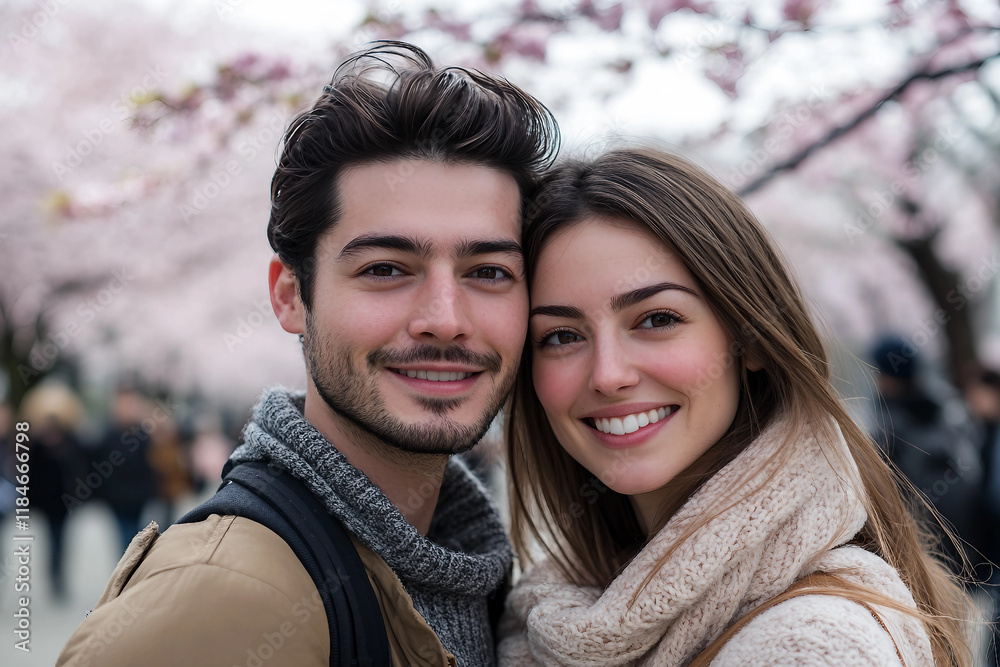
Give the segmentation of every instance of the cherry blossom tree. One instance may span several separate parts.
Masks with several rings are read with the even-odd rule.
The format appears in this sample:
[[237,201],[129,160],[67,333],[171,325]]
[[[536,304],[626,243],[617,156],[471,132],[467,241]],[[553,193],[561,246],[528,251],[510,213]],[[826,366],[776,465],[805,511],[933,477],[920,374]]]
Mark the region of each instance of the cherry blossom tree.
[[[990,2],[890,0],[862,4],[838,0],[552,0],[373,3],[322,53],[305,53],[243,31],[219,38],[220,22],[206,15],[199,31],[182,30],[153,13],[123,4],[111,25],[93,11],[68,6],[32,39],[9,40],[2,58],[18,67],[19,76],[6,79],[15,101],[3,103],[6,211],[0,212],[0,262],[16,268],[0,294],[10,384],[24,383],[16,368],[32,366],[60,331],[71,339],[64,351],[82,353],[83,364],[141,366],[175,384],[203,386],[216,393],[236,384],[254,391],[266,380],[293,382],[302,362],[294,341],[279,330],[267,306],[264,279],[267,182],[281,131],[293,113],[311,103],[339,60],[372,39],[403,39],[426,47],[438,61],[500,72],[550,105],[563,126],[565,153],[585,151],[608,136],[657,138],[702,163],[747,199],[782,245],[833,334],[858,353],[880,332],[899,331],[918,349],[938,357],[953,376],[996,344],[990,298],[998,269],[995,256],[1000,134],[1000,11]],[[38,4],[0,7],[5,26],[32,24]],[[101,312],[86,304],[117,287],[111,267],[125,269],[126,285]],[[239,2],[223,2],[214,9],[240,12]],[[158,35],[152,51],[144,34]]]

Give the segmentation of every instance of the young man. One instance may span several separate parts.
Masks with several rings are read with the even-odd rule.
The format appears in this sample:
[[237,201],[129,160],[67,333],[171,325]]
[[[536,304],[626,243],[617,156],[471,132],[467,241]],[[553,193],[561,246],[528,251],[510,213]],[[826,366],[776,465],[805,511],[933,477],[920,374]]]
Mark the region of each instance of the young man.
[[[502,79],[454,68],[437,69],[421,50],[399,43],[383,43],[344,62],[313,108],[292,121],[272,184],[272,208],[268,234],[276,254],[269,273],[271,301],[281,327],[302,339],[308,375],[304,395],[274,388],[263,393],[231,463],[263,461],[297,479],[350,534],[378,601],[394,664],[485,665],[494,661],[489,604],[510,570],[511,552],[501,521],[482,487],[454,454],[470,449],[484,434],[510,391],[526,332],[527,295],[520,239],[521,214],[539,171],[551,161],[558,147],[558,129],[546,107]],[[329,665],[336,632],[330,628],[314,582],[288,544],[268,528],[246,518],[214,514],[201,521],[177,524],[161,535],[149,527],[130,545],[100,602],[63,649],[59,665]]]

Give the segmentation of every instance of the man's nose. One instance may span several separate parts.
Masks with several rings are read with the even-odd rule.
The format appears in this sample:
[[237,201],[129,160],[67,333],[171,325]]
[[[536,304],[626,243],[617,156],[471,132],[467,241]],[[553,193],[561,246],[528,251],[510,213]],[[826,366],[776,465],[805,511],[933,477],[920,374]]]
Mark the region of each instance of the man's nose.
[[449,342],[470,336],[474,330],[459,280],[453,273],[441,271],[429,274],[416,299],[409,324],[409,333],[413,338],[422,340],[433,339]]

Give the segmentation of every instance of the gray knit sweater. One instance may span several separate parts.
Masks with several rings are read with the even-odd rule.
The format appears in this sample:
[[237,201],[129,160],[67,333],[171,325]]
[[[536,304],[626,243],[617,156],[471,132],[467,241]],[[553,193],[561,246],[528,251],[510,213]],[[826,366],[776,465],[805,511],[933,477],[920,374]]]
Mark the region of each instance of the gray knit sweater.
[[301,480],[358,539],[384,559],[400,579],[418,611],[439,636],[443,644],[462,666],[494,665],[495,659],[487,606],[487,595],[501,585],[512,564],[511,548],[497,510],[478,481],[457,456],[448,463],[429,532],[424,538],[364,473],[350,465],[344,456],[303,417],[304,393],[293,393],[281,387],[264,391],[244,432],[244,443],[230,456],[234,462],[269,461]]

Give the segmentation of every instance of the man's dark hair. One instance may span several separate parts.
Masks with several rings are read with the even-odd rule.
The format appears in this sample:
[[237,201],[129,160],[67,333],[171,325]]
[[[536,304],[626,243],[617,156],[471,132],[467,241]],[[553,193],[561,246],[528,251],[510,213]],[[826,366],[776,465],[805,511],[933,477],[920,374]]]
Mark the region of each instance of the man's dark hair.
[[436,68],[424,50],[402,42],[383,41],[348,58],[337,70],[314,107],[298,115],[285,133],[283,151],[271,184],[271,210],[268,232],[269,241],[279,258],[295,272],[303,305],[311,307],[314,254],[319,237],[335,224],[341,213],[336,181],[346,167],[409,158],[487,166],[511,175],[519,185],[523,211],[534,190],[537,174],[551,163],[559,147],[559,131],[553,115],[543,104],[502,78],[458,67]]

